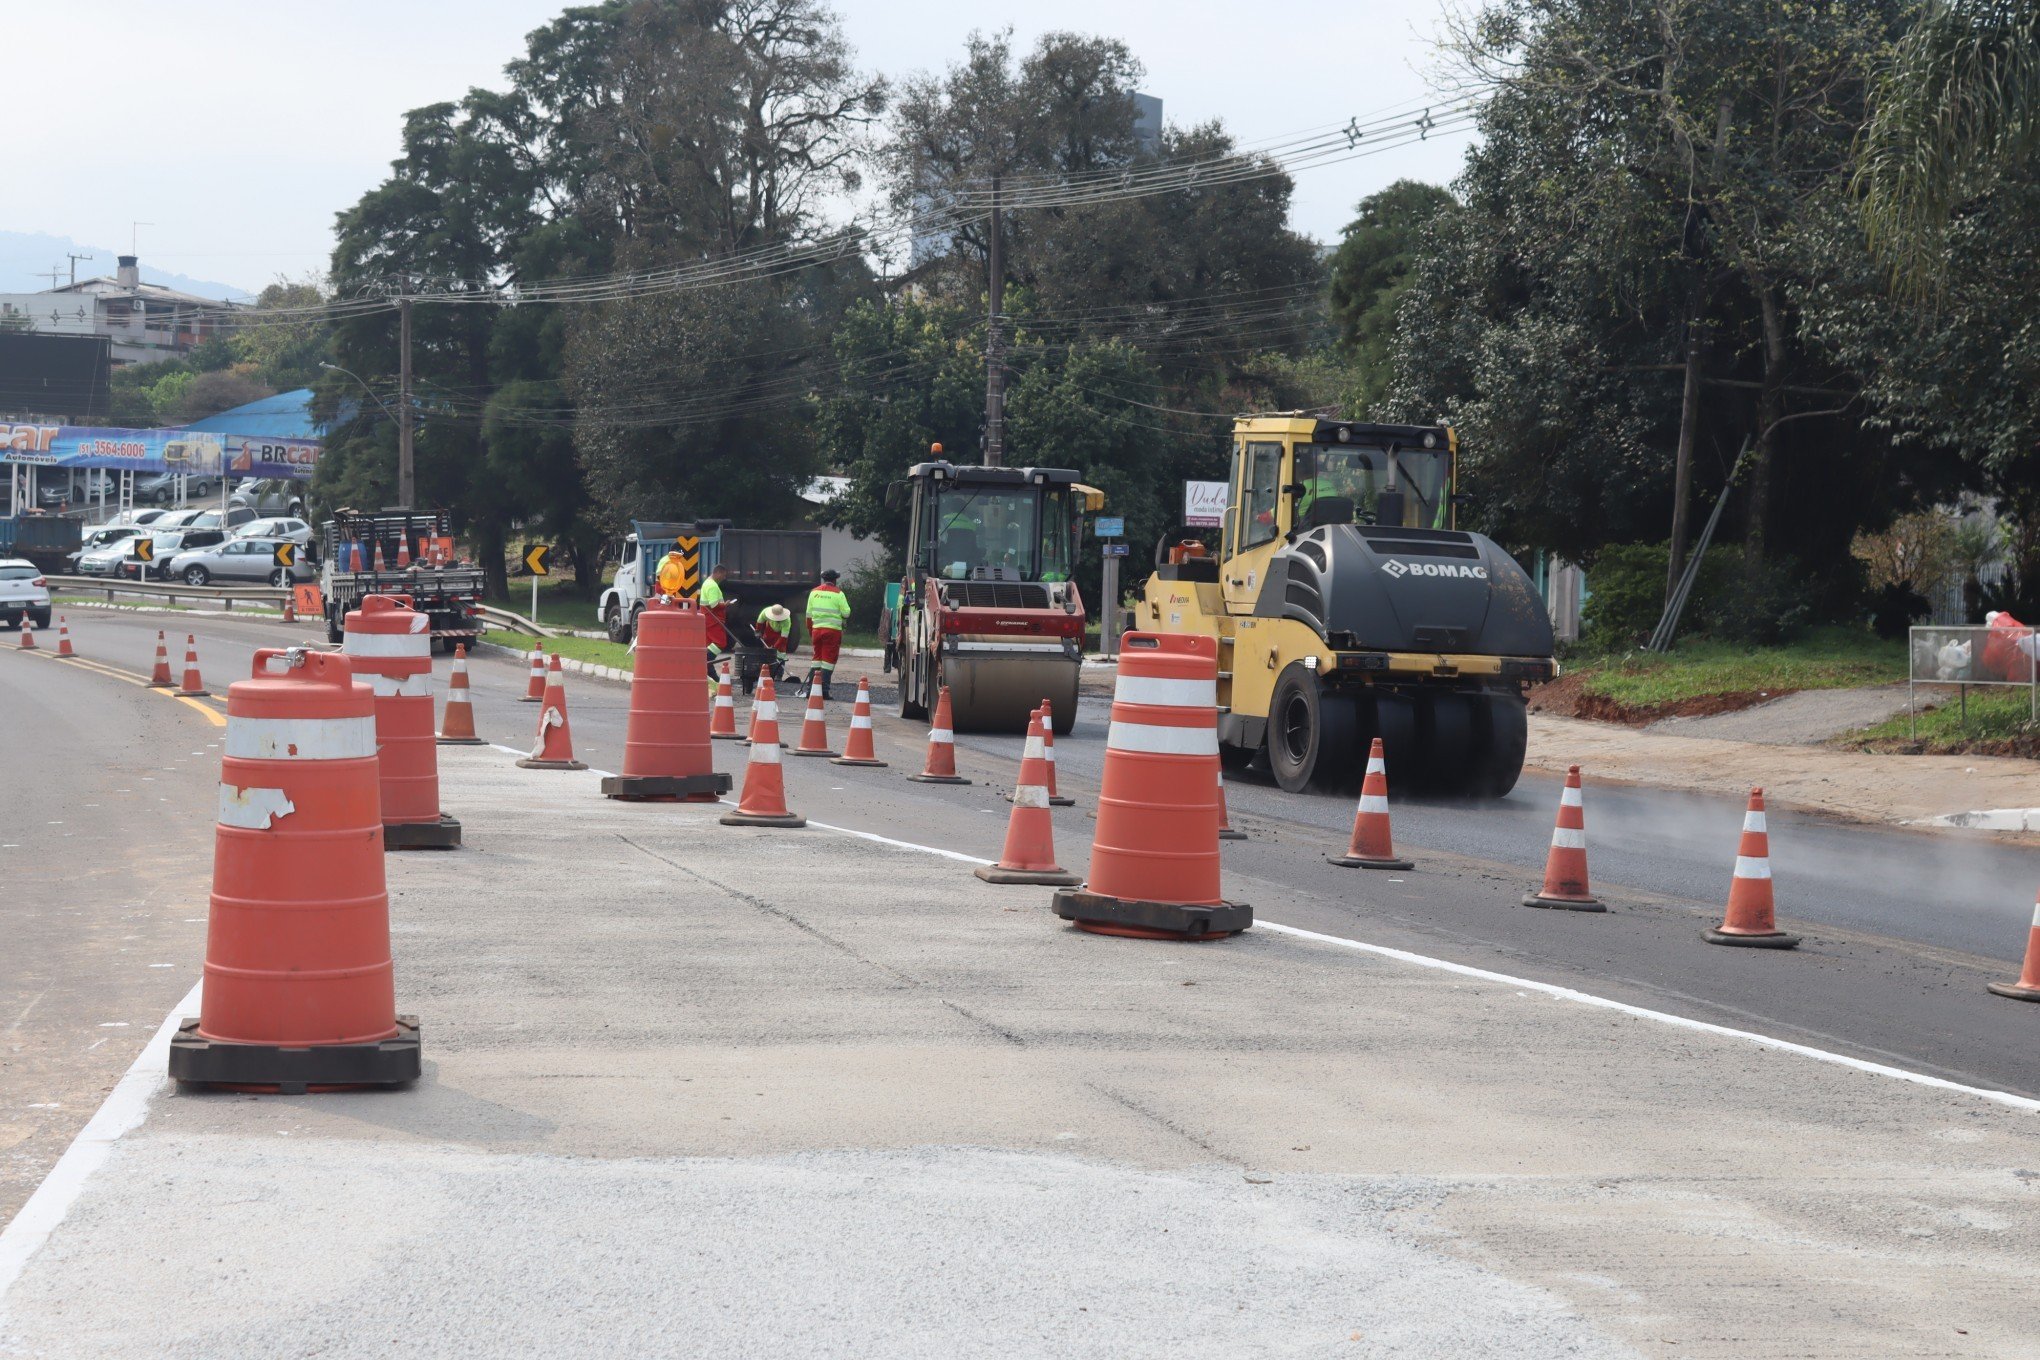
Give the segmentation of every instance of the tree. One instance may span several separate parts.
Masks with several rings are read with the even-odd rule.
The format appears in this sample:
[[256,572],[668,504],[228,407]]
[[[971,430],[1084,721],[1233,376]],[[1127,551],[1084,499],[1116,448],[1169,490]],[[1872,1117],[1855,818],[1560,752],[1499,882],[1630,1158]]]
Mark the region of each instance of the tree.
[[1331,259],[1329,273],[1329,304],[1340,346],[1357,368],[1351,398],[1354,415],[1365,415],[1386,391],[1390,376],[1390,346],[1395,334],[1397,308],[1406,289],[1424,227],[1440,214],[1456,207],[1456,201],[1442,188],[1417,181],[1401,180],[1362,201]]
[[310,386],[321,377],[320,363],[326,359],[329,331],[321,310],[327,301],[324,290],[315,280],[280,280],[264,287],[254,305],[265,311],[286,313],[241,328],[232,335],[231,343],[237,363],[247,365],[256,379],[276,391]]
[[1873,248],[1904,290],[1918,296],[1942,277],[1950,218],[1963,203],[2002,175],[2021,176],[2040,147],[2040,10],[2027,0],[1931,0],[1924,15],[1897,47],[1875,90],[1872,115],[1864,132],[1858,183],[1863,195],[1863,217]]

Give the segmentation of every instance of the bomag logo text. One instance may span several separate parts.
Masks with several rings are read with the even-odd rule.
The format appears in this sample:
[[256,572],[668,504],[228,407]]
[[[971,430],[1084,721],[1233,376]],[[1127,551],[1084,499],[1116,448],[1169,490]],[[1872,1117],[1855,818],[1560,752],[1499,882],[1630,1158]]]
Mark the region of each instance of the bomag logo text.
[[1485,580],[1488,576],[1487,569],[1481,565],[1456,563],[1414,563],[1391,559],[1385,562],[1383,569],[1393,577],[1400,578],[1404,576],[1465,578]]

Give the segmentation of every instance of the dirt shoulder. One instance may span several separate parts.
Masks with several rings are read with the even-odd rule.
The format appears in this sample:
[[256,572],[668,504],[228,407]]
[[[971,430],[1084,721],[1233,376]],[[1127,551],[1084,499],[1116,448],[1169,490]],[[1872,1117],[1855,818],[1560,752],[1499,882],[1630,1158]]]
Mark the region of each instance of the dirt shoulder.
[[2040,760],[1968,755],[1900,755],[1823,746],[1783,745],[1676,735],[1538,713],[1531,715],[1527,765],[1552,772],[1577,762],[1598,778],[1721,794],[1741,793],[1753,785],[1763,786],[1772,802],[1872,823],[1903,823],[1977,809],[2040,807]]

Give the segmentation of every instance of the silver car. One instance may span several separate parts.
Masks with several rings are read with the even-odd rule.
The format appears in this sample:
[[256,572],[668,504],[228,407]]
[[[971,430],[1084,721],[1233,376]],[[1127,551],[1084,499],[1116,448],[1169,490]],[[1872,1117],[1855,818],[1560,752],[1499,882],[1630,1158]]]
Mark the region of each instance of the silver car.
[[85,545],[73,560],[75,574],[94,576],[110,576],[119,573],[120,564],[128,557],[134,539],[142,533],[140,526],[110,526],[104,529],[92,531],[85,539]]
[[267,583],[278,586],[313,579],[314,573],[301,555],[291,568],[280,567],[276,561],[277,546],[290,540],[270,538],[234,538],[212,546],[177,553],[167,564],[166,575],[190,585]]

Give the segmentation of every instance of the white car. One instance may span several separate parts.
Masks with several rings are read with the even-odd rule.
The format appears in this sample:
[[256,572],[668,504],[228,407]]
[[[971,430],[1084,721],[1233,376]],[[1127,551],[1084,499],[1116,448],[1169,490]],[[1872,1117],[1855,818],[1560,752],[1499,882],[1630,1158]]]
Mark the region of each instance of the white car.
[[24,558],[0,559],[0,621],[11,627],[19,628],[26,619],[32,619],[35,627],[47,630],[50,626],[52,617],[51,597],[42,570]]
[[312,536],[311,526],[304,520],[292,517],[280,517],[254,520],[232,530],[232,537],[241,538],[289,539],[302,547],[309,544]]

